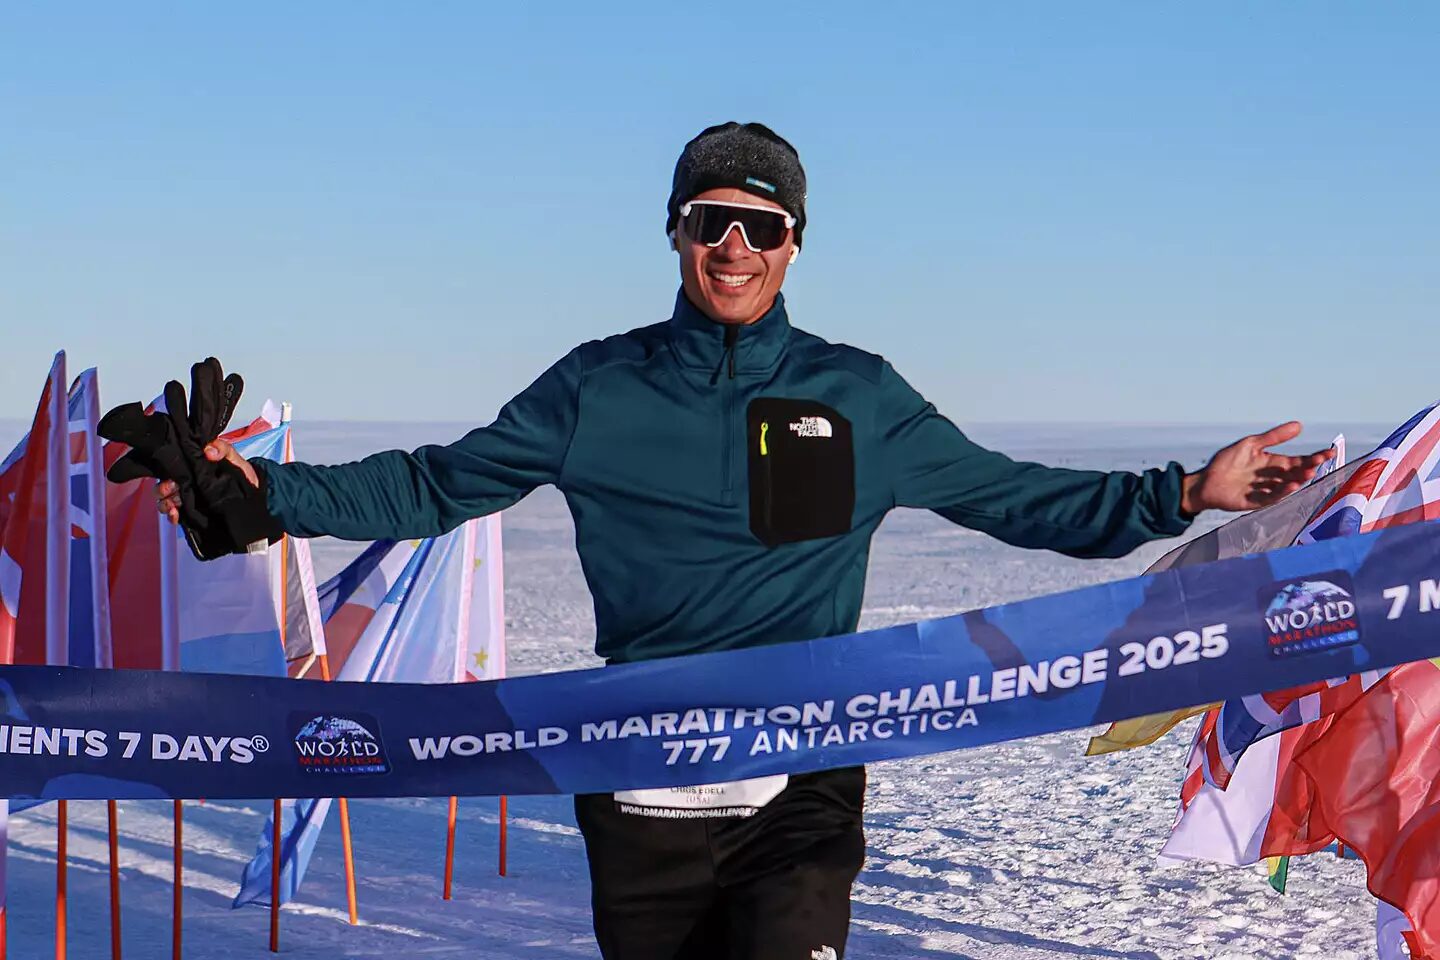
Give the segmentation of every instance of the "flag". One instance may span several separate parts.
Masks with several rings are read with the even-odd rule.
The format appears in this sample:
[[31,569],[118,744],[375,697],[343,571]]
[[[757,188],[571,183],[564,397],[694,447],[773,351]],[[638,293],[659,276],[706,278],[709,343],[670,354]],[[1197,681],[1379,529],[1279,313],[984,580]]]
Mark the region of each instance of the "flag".
[[[116,667],[143,669],[182,669],[207,672],[283,675],[284,661],[279,615],[282,605],[275,592],[278,549],[202,562],[195,559],[183,541],[183,532],[155,509],[155,480],[147,478],[120,485],[106,483],[104,493],[113,660]],[[223,436],[244,456],[282,456],[290,432],[278,406],[268,402],[259,418]],[[125,445],[112,442],[104,446],[103,459],[107,467],[127,451]],[[149,409],[164,409],[159,399]]]
[[[285,652],[281,631],[282,599],[279,564],[283,552],[277,543],[257,551],[201,562],[184,545],[182,528],[166,521],[162,560],[162,609],[174,617],[173,633],[180,669],[197,672],[284,676]],[[245,427],[224,435],[241,456],[283,460],[291,424],[281,421],[280,411],[270,404],[262,416]],[[165,570],[166,559],[172,572]]]
[[1295,757],[1295,764],[1307,774],[1315,789],[1313,806],[1329,830],[1366,863],[1369,889],[1378,897],[1403,910],[1411,923],[1418,956],[1440,956],[1440,661],[1425,661],[1394,668],[1370,693],[1345,712],[1333,718],[1327,734]]
[[1322,506],[1297,538],[1298,544],[1440,517],[1440,405],[1433,405],[1420,411],[1394,431],[1378,448],[1363,459],[1354,474]]
[[1377,899],[1376,941],[1378,960],[1407,960],[1416,954],[1410,948],[1413,938],[1413,931],[1404,913],[1385,901]]
[[[318,595],[309,540],[286,535],[275,550],[270,551],[272,590],[278,602],[278,620],[282,625],[281,635],[285,659],[292,665],[291,675],[301,674],[327,652],[323,621],[319,607]],[[292,427],[291,407],[288,403],[282,405],[278,420],[285,429],[280,461],[288,463],[295,460],[294,431]]]
[[1256,743],[1277,733],[1332,715],[1349,707],[1386,674],[1387,670],[1379,670],[1224,702],[1216,711],[1216,722],[1200,746],[1205,781],[1222,790],[1228,788],[1242,754]]
[[[110,628],[113,667],[127,669],[161,669],[167,666],[163,639],[161,593],[161,547],[170,521],[157,511],[155,497],[156,480],[144,477],[124,484],[105,483],[104,493],[110,609]],[[109,442],[101,448],[106,470],[129,449],[125,444]]]
[[[30,565],[40,576],[27,578],[22,594],[22,616],[18,631],[17,659],[21,662],[42,662],[81,667],[110,666],[108,594],[103,533],[96,535],[97,523],[103,522],[103,501],[98,511],[93,508],[104,477],[91,466],[99,463],[98,400],[95,370],[89,369],[76,378],[64,403],[65,419],[48,419],[43,429],[32,429],[4,462],[17,470],[33,437],[47,437],[44,478],[37,486],[45,488],[44,510],[30,510]],[[18,812],[40,805],[41,801],[11,801],[7,812]],[[38,605],[41,601],[65,612],[60,622]],[[43,542],[46,555],[36,558],[33,546]],[[63,382],[63,365],[55,378],[56,384]],[[43,538],[37,526],[42,522],[45,528]],[[58,392],[48,395],[52,403]]]
[[[468,674],[471,666],[497,676],[504,672],[503,606],[498,515],[469,521],[442,537],[407,541],[377,541],[317,591],[330,660],[336,680],[370,682],[450,683]],[[286,803],[281,814],[281,903],[295,899],[332,803],[330,799],[309,799]],[[273,819],[268,817],[253,859],[247,864],[233,907],[270,902]]]
[[[1228,703],[1205,716],[1191,752],[1181,798],[1181,813],[1163,854],[1237,862],[1315,852],[1337,839],[1365,860],[1371,892],[1403,911],[1412,931],[1382,909],[1377,924],[1377,941],[1383,956],[1398,955],[1401,940],[1409,941],[1414,956],[1440,955],[1440,660],[1416,663]],[[1440,407],[1430,406],[1416,414],[1350,470],[1295,537],[1299,544],[1440,517]]]
[[[1416,413],[1370,453],[1342,473],[1338,471],[1331,477],[1343,477],[1294,536],[1294,543],[1305,544],[1412,521],[1440,517],[1440,405],[1431,405]],[[1385,675],[1385,671],[1373,671],[1354,676],[1245,698],[1223,704],[1204,744],[1206,780],[1223,790],[1229,782],[1242,753],[1258,740],[1350,707]]]
[[1282,894],[1285,892],[1288,879],[1288,873],[1290,857],[1286,856],[1266,857],[1268,881],[1273,889]]
[[[64,663],[67,650],[69,547],[69,425],[65,400],[65,354],[57,353],[43,387],[29,433],[0,464],[0,663]],[[0,801],[0,924],[5,918],[9,802]]]
[[1205,759],[1204,743],[1213,735],[1218,711],[1210,711],[1201,723],[1189,754],[1185,776],[1182,782],[1179,814],[1159,857],[1163,861],[1198,858],[1237,866],[1258,861],[1275,795],[1275,779],[1280,766],[1279,754],[1282,741],[1276,737],[1262,741],[1240,761],[1228,790],[1220,791],[1207,782],[1204,771]]
[[382,540],[373,543],[345,568],[317,589],[320,614],[325,627],[327,649],[332,671],[343,671],[356,647],[378,617],[377,630],[382,630],[393,617],[403,592],[398,589],[425,540],[397,541]]
[[97,373],[93,368],[82,372],[72,385],[68,399],[70,516],[69,635],[68,662],[70,666],[107,668],[113,666],[111,639],[105,484],[101,442],[98,436],[99,402]]
[[1207,704],[1112,723],[1104,733],[1092,737],[1086,751],[1087,756],[1102,755],[1149,745],[1162,737],[1176,726],[1190,718],[1207,712],[1220,704]]
[[1330,722],[1328,717],[1258,741],[1239,761],[1226,789],[1220,790],[1206,779],[1204,741],[1213,736],[1217,713],[1213,711],[1202,720],[1191,749],[1181,789],[1180,808],[1171,833],[1160,853],[1160,861],[1197,859],[1237,866],[1255,863],[1267,855],[1300,854],[1323,849],[1333,838],[1308,816],[1313,791],[1308,778],[1291,762],[1296,754],[1322,735]]
[[57,353],[42,391],[30,431],[0,466],[0,663],[65,664],[68,656],[70,517],[69,486],[69,436],[65,386],[65,354]]
[[466,640],[463,662],[456,678],[460,681],[501,679],[506,676],[506,647],[502,535],[500,514],[493,514],[479,522],[473,529],[473,568],[470,606],[464,632]]

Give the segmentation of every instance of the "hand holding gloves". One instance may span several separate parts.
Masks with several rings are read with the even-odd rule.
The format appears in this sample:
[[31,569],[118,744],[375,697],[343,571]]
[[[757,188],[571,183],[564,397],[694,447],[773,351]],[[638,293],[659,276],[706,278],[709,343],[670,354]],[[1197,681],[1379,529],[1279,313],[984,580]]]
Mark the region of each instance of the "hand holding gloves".
[[194,555],[202,561],[245,551],[253,541],[276,542],[284,532],[266,509],[264,491],[249,480],[236,465],[226,460],[210,461],[204,449],[226,429],[243,389],[243,380],[236,374],[225,376],[219,361],[212,357],[192,366],[190,396],[179,382],[171,380],[163,389],[166,412],[146,413],[141,403],[128,403],[110,410],[100,421],[97,432],[103,438],[124,443],[132,448],[106,471],[109,481],[121,484],[144,476],[173,481],[178,487],[180,522]]

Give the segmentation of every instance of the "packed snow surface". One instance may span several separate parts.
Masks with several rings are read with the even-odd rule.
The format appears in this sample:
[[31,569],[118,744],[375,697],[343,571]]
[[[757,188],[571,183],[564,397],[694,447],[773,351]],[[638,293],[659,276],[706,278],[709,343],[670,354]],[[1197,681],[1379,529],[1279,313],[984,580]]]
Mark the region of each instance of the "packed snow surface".
[[[868,861],[856,885],[850,957],[1021,960],[1323,957],[1327,960],[1373,957],[1374,910],[1359,863],[1322,854],[1292,864],[1289,894],[1271,892],[1261,867],[1238,869],[1199,864],[1160,868],[1154,861],[1171,821],[1190,724],[1154,746],[1110,757],[1084,758],[1086,731],[871,766],[867,807]],[[493,799],[462,801],[455,898],[441,901],[446,801],[411,799],[351,802],[362,926],[347,925],[339,833],[333,813],[299,902],[282,911],[282,955],[297,958],[368,957],[598,957],[590,932],[585,857],[568,796],[511,799],[508,877],[496,876],[498,807]],[[923,512],[892,514],[875,539],[862,628],[939,616],[1139,573],[1170,545],[1153,543],[1125,560],[1084,562],[1007,547]],[[573,531],[561,497],[546,488],[505,513],[506,596],[512,675],[594,666],[591,608],[573,549]],[[270,805],[261,801],[185,804],[185,955],[226,960],[267,957],[267,909],[229,907]],[[1176,459],[1193,468],[1240,427],[996,426],[971,430],[974,437],[1015,455],[1064,466],[1138,469]],[[171,804],[122,801],[123,931],[127,957],[168,957],[171,913]],[[9,929],[12,957],[53,956],[56,808],[51,805],[12,818],[9,851]],[[104,803],[70,803],[68,931],[71,957],[108,957],[107,857]],[[432,424],[300,424],[295,439],[301,458],[333,463],[384,448],[453,439],[464,427]],[[319,541],[318,574],[328,577],[358,550],[357,545]],[[1384,428],[1347,428],[1351,451],[1368,450]],[[1324,446],[1334,429],[1308,430],[1313,446]],[[0,424],[6,448],[19,435],[14,424]]]

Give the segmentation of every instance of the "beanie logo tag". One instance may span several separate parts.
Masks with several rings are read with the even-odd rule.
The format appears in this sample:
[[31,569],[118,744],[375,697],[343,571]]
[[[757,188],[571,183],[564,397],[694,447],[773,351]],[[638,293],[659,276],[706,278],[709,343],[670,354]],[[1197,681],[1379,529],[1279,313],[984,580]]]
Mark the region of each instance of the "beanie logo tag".
[[776,193],[776,188],[774,185],[756,178],[747,176],[744,182],[748,185],[758,187],[771,193]]

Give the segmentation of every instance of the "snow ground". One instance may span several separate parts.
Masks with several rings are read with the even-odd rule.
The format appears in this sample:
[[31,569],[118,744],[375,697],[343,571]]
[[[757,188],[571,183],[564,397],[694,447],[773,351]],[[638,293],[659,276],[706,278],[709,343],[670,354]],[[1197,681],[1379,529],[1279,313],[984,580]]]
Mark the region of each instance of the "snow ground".
[[[1261,871],[1196,864],[1161,870],[1153,863],[1172,816],[1188,727],[1150,748],[1105,758],[1084,758],[1084,731],[872,766],[867,815],[869,858],[856,887],[850,957],[1027,960],[1308,957],[1344,960],[1373,957],[1373,911],[1359,863],[1317,855],[1292,866],[1290,893],[1281,898],[1268,888]],[[352,805],[362,927],[347,926],[338,828],[331,826],[316,853],[301,902],[283,910],[282,955],[292,957],[593,957],[584,851],[566,796],[511,799],[509,877],[497,877],[496,801],[463,801],[454,902],[439,899],[446,815],[444,800],[356,801]],[[1140,571],[1166,548],[1156,543],[1121,561],[1085,562],[1014,550],[921,512],[892,515],[875,540],[863,627],[904,622],[1120,577]],[[591,616],[563,504],[552,491],[541,491],[506,514],[507,613],[512,674],[591,666]],[[269,806],[267,802],[186,804],[185,955],[230,960],[267,956],[267,910],[228,908]],[[979,440],[1064,466],[1153,466],[1156,449],[1194,466],[1235,429],[1010,428],[973,431]],[[125,953],[131,957],[167,957],[170,926],[170,804],[124,801],[121,805]],[[11,819],[8,927],[13,957],[53,956],[54,807]],[[69,956],[108,957],[105,815],[103,803],[71,803]],[[448,438],[457,431],[436,425],[385,425],[367,429],[314,424],[297,434],[301,455],[320,461],[348,458],[385,446]],[[338,568],[354,548],[323,542],[316,551],[322,577]],[[1354,451],[1384,432],[1349,430]]]

